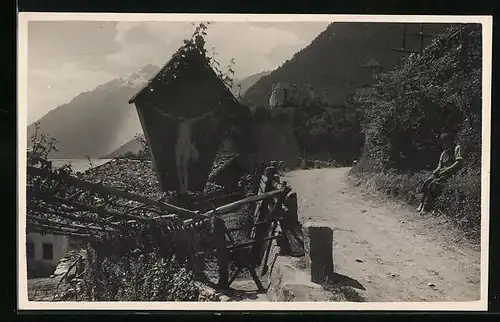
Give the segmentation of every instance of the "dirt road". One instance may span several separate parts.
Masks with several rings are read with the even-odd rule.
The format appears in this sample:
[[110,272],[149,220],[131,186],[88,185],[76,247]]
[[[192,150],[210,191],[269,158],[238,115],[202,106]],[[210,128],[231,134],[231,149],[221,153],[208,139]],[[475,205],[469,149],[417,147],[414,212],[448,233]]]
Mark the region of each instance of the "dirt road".
[[286,174],[284,180],[287,180],[298,194],[299,208],[301,219],[328,223],[334,230],[334,259],[335,271],[358,281],[366,289],[358,292],[367,301],[473,301],[480,299],[480,249],[465,242],[460,238],[460,232],[453,228],[445,219],[419,215],[412,209],[405,205],[361,193],[358,188],[350,186],[347,180],[348,168],[330,169],[300,170]]

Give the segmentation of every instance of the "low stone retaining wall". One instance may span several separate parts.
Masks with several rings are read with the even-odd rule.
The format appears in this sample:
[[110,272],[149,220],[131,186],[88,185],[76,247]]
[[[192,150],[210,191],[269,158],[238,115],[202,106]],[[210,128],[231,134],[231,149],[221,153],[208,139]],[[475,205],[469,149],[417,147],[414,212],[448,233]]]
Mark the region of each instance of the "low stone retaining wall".
[[328,294],[321,285],[311,282],[307,272],[300,269],[296,259],[288,256],[278,256],[275,262],[270,278],[270,285],[266,295],[269,301],[281,302],[302,301],[327,301],[328,297]]
[[276,301],[280,302],[285,301],[328,301],[330,297],[329,293],[325,291],[321,284],[325,282],[333,273],[333,230],[329,227],[321,223],[307,222],[304,226],[304,239],[305,259],[305,269],[301,269],[300,259],[287,256],[278,256],[271,271],[270,284],[267,294],[269,301]]

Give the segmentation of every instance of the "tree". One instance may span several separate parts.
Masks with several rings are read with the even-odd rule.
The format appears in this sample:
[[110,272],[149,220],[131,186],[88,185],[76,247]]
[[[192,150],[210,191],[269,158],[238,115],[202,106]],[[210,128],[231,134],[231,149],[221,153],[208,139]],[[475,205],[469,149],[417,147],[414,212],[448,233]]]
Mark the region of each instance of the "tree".
[[481,61],[481,25],[470,25],[452,27],[436,38],[432,44],[424,50],[423,55],[410,55],[403,60],[398,68],[380,75],[374,87],[377,94],[371,97],[359,99],[360,104],[364,105],[363,130],[366,140],[365,159],[369,160],[380,169],[418,170],[433,167],[441,150],[438,138],[441,132],[450,132],[456,134],[461,145],[468,152],[467,163],[473,167],[479,167],[481,156]]

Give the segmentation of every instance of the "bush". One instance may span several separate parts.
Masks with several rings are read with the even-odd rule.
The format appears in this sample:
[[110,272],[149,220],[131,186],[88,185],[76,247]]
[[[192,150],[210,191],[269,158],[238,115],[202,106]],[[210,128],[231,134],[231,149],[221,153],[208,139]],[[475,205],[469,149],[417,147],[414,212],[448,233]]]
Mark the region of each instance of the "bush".
[[[99,239],[92,239],[86,248],[85,270],[77,272],[78,276],[74,278],[68,278],[66,283],[57,286],[63,288],[62,293],[55,289],[57,300],[114,301],[217,301],[216,295],[210,293],[200,284],[196,281],[186,262],[185,256],[187,247],[183,242],[182,238],[176,239],[177,235],[167,234],[165,226],[162,231],[156,223],[142,227],[135,227],[129,230],[121,229],[119,233]],[[45,165],[49,151],[54,150],[55,141],[42,133],[36,132],[32,139],[33,146],[28,153],[29,160],[28,165],[34,166],[41,161]],[[197,228],[201,247],[205,247],[211,237],[211,231],[208,224]],[[28,209],[27,220],[30,224],[30,209],[39,206],[39,198],[28,198]],[[38,177],[29,176],[27,187],[46,184]],[[70,166],[51,171],[56,173],[64,172],[68,175],[75,175]],[[28,269],[30,273],[36,268],[29,265]]]
[[[444,189],[436,202],[435,210],[450,218],[459,227],[463,229],[466,236],[475,241],[478,241],[480,236],[481,192],[480,171],[464,168],[446,182]],[[420,189],[425,179],[431,175],[431,171],[410,172],[404,173],[393,170],[389,170],[378,172],[372,172],[366,171],[361,162],[351,170],[351,180],[365,191],[370,192],[380,192],[389,197],[404,201],[413,206],[416,207],[420,201],[421,193]]]
[[194,280],[192,274],[183,267],[173,258],[168,259],[160,257],[155,253],[144,254],[134,257],[122,257],[116,256],[99,259],[93,249],[87,248],[88,262],[83,280],[77,286],[77,292],[83,295],[83,300],[90,301],[206,301],[213,301],[217,299],[204,292]]
[[465,169],[449,181],[443,192],[438,199],[437,204],[437,209],[455,220],[459,227],[463,228],[471,238],[479,239],[480,235],[481,219],[481,179],[480,170],[469,170]]
[[316,99],[308,102],[305,105],[294,108],[292,115],[293,124],[295,135],[302,151],[306,153],[304,157],[308,158],[312,155],[320,153],[328,152],[329,156],[337,162],[342,164],[352,162],[353,159],[358,157],[360,153],[360,149],[363,143],[361,131],[357,117],[350,117],[352,113],[353,108],[350,104],[344,105],[332,106],[322,100]]
[[441,151],[438,138],[440,133],[445,132],[455,133],[462,147],[467,153],[467,163],[472,169],[480,166],[481,148],[481,65],[481,25],[462,25],[462,32],[456,27],[451,28],[435,39],[432,45],[427,48],[421,56],[410,55],[403,60],[399,68],[379,76],[375,86],[376,93],[369,98],[358,98],[364,108],[363,130],[365,137],[365,149],[363,158],[370,160],[376,169],[396,169],[417,171],[434,167]]

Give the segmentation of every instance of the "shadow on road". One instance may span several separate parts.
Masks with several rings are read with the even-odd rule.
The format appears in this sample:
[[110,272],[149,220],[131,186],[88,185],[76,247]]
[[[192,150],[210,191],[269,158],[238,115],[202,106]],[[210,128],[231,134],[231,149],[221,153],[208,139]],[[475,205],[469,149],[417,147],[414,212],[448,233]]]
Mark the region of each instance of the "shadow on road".
[[357,280],[341,274],[336,273],[332,273],[330,277],[329,276],[329,281],[330,281],[337,284],[347,286],[365,291],[366,290],[362,284],[358,281]]
[[337,301],[362,302],[366,299],[356,291],[356,289],[366,291],[365,287],[357,280],[344,275],[333,272],[329,278],[328,282],[323,285],[324,289],[332,294],[332,300]]

